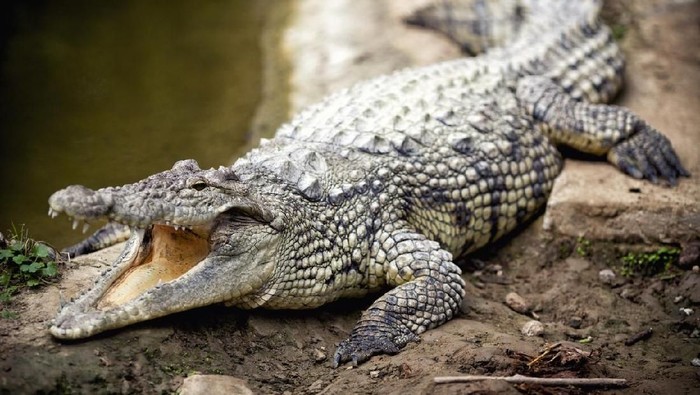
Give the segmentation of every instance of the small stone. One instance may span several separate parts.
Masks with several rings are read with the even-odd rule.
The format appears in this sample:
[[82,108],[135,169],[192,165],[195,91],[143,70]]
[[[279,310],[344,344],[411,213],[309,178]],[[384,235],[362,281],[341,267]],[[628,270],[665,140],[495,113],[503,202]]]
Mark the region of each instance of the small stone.
[[694,313],[693,309],[689,308],[680,308],[679,311],[682,315],[687,316],[689,316],[693,314]]
[[574,316],[570,318],[568,324],[569,326],[575,329],[579,329],[580,328],[582,324],[582,320],[581,318],[577,316]]
[[694,265],[696,265],[700,260],[700,242],[696,242],[681,244],[682,249],[679,258],[678,262],[678,266],[684,269],[691,267],[698,267]]
[[327,359],[327,355],[323,350],[319,349],[314,349],[313,354],[313,355],[315,362],[319,363],[324,361]]
[[692,271],[695,273],[699,273],[700,271],[700,266],[696,265],[692,267]]
[[695,358],[691,360],[691,363],[693,366],[700,367],[700,358]]
[[521,296],[514,292],[506,294],[505,301],[506,305],[516,312],[523,314],[527,314],[530,310],[530,306]]
[[599,272],[599,277],[600,281],[604,283],[604,284],[611,285],[614,281],[616,277],[615,273],[610,269],[604,269]]
[[374,370],[369,372],[369,376],[372,378],[378,378],[380,375],[380,371],[378,370]]
[[628,287],[623,289],[620,294],[621,297],[628,300],[632,300],[637,297],[638,293],[639,292]]
[[315,381],[306,389],[311,393],[317,393],[323,390],[324,388],[324,381],[321,379],[319,379]]
[[680,302],[684,299],[684,296],[683,295],[679,295],[674,298],[674,303],[676,303],[676,304]]
[[542,323],[536,320],[530,320],[524,324],[521,330],[522,334],[529,337],[540,336],[544,333],[544,327]]
[[253,395],[253,391],[247,387],[246,381],[235,377],[223,375],[193,375],[184,379],[178,393],[184,395],[198,395],[221,394],[225,393],[235,395]]

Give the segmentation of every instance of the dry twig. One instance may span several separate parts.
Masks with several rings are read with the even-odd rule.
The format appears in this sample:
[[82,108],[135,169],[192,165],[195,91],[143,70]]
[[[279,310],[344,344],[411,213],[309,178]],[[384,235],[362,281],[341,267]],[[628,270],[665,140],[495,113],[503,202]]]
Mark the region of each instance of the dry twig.
[[519,384],[535,384],[553,386],[563,386],[567,385],[580,386],[626,386],[628,382],[624,379],[608,378],[552,378],[530,377],[517,374],[512,376],[483,376],[477,375],[451,376],[435,377],[433,381],[437,384],[452,383],[458,383],[489,380],[502,380],[510,383]]

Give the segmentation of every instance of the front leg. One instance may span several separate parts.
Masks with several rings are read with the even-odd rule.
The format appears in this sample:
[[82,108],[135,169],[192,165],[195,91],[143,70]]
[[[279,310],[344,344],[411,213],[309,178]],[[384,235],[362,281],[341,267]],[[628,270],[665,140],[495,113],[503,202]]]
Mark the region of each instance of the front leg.
[[377,354],[395,354],[409,342],[419,340],[418,334],[442,324],[451,318],[458,310],[464,296],[464,282],[461,277],[461,270],[453,263],[451,254],[440,248],[439,244],[411,231],[394,233],[382,244],[377,255],[378,260],[384,259],[383,269],[388,284],[396,287],[382,296],[364,312],[348,338],[339,344],[333,359],[333,368],[344,362],[351,360],[354,366]]

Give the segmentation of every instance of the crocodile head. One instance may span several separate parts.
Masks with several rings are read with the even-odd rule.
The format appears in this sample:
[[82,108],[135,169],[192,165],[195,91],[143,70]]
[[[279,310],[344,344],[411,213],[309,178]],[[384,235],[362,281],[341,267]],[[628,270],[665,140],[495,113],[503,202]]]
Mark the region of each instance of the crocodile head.
[[217,302],[236,302],[257,291],[271,275],[284,224],[283,215],[269,194],[254,193],[228,168],[201,170],[194,160],[178,161],[172,169],[151,176],[137,183],[94,191],[81,186],[71,186],[53,194],[49,201],[52,214],[63,213],[78,220],[106,219],[131,226],[132,232],[124,250],[113,265],[104,272],[92,288],[61,309],[50,330],[55,337],[69,339],[84,338],[103,331]]

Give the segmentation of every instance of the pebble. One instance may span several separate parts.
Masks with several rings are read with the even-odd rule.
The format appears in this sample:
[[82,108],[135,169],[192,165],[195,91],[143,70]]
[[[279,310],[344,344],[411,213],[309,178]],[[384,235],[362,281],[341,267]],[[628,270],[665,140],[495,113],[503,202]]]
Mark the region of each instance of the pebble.
[[183,395],[204,395],[222,393],[237,395],[252,395],[253,393],[251,389],[247,387],[246,381],[235,377],[220,375],[193,375],[184,379],[183,383],[178,392]]
[[676,304],[680,302],[684,299],[684,296],[683,295],[679,295],[674,298],[674,303],[676,303]]
[[524,324],[521,330],[522,334],[529,337],[540,336],[544,333],[544,327],[542,323],[536,320],[530,320]]
[[374,370],[369,372],[369,376],[372,378],[378,378],[380,375],[380,371],[378,370]]
[[679,310],[682,315],[689,316],[693,314],[694,313],[693,309],[689,308],[680,308]]
[[700,358],[695,358],[691,360],[691,363],[693,366],[700,367]]
[[615,273],[610,269],[604,269],[599,272],[599,280],[605,284],[611,285],[615,279],[616,277]]
[[523,314],[527,314],[531,309],[529,303],[524,300],[521,296],[514,292],[511,292],[506,295],[505,300],[505,304],[509,307],[514,311]]
[[568,324],[569,326],[575,329],[579,329],[580,328],[582,324],[582,320],[581,318],[577,316],[574,316],[570,318]]
[[327,359],[327,355],[323,350],[315,348],[313,352],[313,355],[315,362],[319,363],[324,361]]
[[696,265],[692,267],[692,271],[695,273],[696,273],[700,272],[700,266]]

